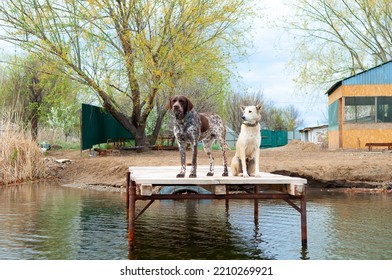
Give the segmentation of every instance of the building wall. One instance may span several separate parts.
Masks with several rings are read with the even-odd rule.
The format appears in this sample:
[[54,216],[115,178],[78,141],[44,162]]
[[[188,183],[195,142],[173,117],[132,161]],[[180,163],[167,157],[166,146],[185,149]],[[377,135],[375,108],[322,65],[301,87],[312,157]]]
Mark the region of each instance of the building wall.
[[339,132],[338,130],[334,130],[332,131],[328,131],[328,148],[334,150],[339,149]]
[[376,142],[392,142],[392,123],[374,123],[372,124],[345,124],[342,133],[342,143],[344,149],[361,149],[365,148],[365,143]]
[[315,127],[301,132],[301,141],[304,142],[310,142],[318,144],[325,143],[327,136],[328,131],[328,127],[324,126],[325,127]]
[[342,98],[343,94],[343,91],[345,87],[348,87],[346,86],[340,86],[340,87],[333,92],[333,93],[328,96],[328,105],[332,104],[332,103],[341,98]]
[[392,96],[392,84],[387,84],[389,85],[344,85],[340,88],[342,88],[342,96]]
[[[340,127],[341,131],[337,130],[329,131],[328,138],[329,149],[336,149],[340,148],[347,149],[354,149],[365,148],[365,144],[369,142],[392,142],[392,123],[345,123],[341,121],[344,120],[344,110],[340,110]],[[392,85],[342,85],[328,97],[328,103],[331,104],[335,101],[341,99],[342,97],[363,96],[392,96]],[[340,105],[344,107],[344,101]],[[340,138],[341,143],[339,143],[339,136]]]
[[392,84],[390,85],[343,85],[341,86],[330,95],[329,94],[328,100],[328,104],[332,104],[335,101],[343,97],[344,96],[350,97],[357,96],[392,96]]

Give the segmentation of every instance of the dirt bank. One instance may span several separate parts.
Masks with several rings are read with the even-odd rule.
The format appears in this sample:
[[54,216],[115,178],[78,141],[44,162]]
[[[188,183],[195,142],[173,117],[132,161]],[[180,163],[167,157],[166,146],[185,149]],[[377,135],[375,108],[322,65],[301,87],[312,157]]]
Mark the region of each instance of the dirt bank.
[[[316,145],[294,141],[285,146],[272,149],[260,150],[262,171],[307,178],[310,187],[342,187],[391,189],[392,183],[392,152],[387,150],[381,150],[370,152],[364,150],[360,151],[333,151],[323,150]],[[47,156],[51,165],[52,175],[67,183],[76,184],[103,185],[120,187],[125,185],[125,175],[129,166],[157,166],[168,165],[179,166],[179,151],[151,151],[140,153],[133,151],[126,151],[111,153],[102,157],[98,156],[92,157],[88,152],[72,151],[50,151]],[[200,165],[208,165],[208,159],[204,152],[200,150],[198,161]],[[219,151],[215,151],[214,155],[217,166],[223,162]],[[70,163],[57,163],[52,159],[62,159],[64,158],[71,159]],[[229,162],[234,155],[234,151],[227,151]],[[191,156],[189,151],[187,157],[188,162]]]

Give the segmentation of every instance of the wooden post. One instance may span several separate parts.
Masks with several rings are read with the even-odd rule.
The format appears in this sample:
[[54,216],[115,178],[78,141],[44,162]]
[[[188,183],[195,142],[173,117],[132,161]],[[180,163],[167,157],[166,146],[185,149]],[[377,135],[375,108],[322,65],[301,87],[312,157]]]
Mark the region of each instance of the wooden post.
[[135,245],[135,212],[136,192],[136,185],[135,181],[131,180],[131,182],[128,188],[129,188],[128,193],[129,193],[128,214],[128,238],[129,250],[133,252]]
[[301,196],[301,235],[302,245],[303,247],[307,247],[307,227],[306,202],[306,190]]

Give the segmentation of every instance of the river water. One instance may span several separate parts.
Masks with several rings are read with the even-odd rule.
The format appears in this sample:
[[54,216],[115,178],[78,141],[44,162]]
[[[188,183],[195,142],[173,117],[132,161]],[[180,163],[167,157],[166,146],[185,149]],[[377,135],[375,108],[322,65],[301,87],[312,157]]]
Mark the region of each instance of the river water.
[[[117,192],[107,192],[59,186],[51,181],[37,184],[16,186],[0,187],[0,259],[70,259],[74,260],[87,259],[191,259],[259,259],[292,260],[304,259],[321,260],[355,260],[368,259],[379,260],[392,259],[392,194],[378,193],[351,193],[314,189],[309,190],[307,203],[308,247],[304,249],[301,245],[299,213],[282,200],[259,200],[259,219],[256,225],[253,216],[253,200],[231,200],[227,210],[225,200],[175,201],[156,201],[136,222],[136,248],[130,255],[128,251],[125,194]],[[137,201],[137,211],[141,210],[147,202]]]

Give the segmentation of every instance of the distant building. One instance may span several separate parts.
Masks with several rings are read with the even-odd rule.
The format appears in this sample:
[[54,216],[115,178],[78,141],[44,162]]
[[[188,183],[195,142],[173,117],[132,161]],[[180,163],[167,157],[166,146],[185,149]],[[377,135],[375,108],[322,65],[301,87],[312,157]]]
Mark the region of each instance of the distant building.
[[326,143],[328,135],[328,124],[324,124],[322,125],[306,127],[300,130],[299,131],[301,135],[301,141],[305,142],[309,142],[317,144],[322,144]]
[[292,141],[293,140],[301,140],[301,134],[299,130],[294,130],[292,131],[287,131],[288,135],[288,142]]
[[392,142],[392,61],[390,61],[337,82],[327,91],[328,97],[328,112],[329,116],[328,143],[330,149],[347,148],[352,149],[365,148],[366,143],[377,142]]

